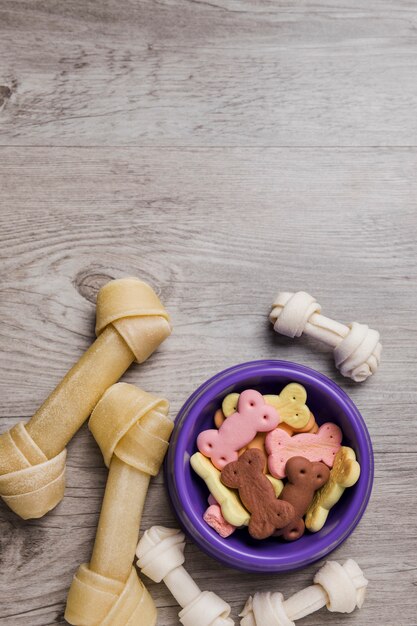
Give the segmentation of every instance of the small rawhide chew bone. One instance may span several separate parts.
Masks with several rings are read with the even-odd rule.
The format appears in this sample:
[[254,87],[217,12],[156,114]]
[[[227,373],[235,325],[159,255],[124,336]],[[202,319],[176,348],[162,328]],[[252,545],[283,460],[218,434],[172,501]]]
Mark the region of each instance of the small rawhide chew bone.
[[185,539],[184,534],[177,530],[158,526],[154,526],[145,532],[138,545],[136,554],[138,558],[137,564],[143,573],[155,582],[164,582],[182,609],[179,614],[180,623],[184,626],[234,626],[234,621],[229,617],[231,609],[229,605],[213,592],[206,591],[202,592],[183,566],[185,560],[184,555]]
[[304,534],[305,525],[303,519],[308,508],[311,503],[315,492],[326,483],[329,477],[330,471],[327,466],[320,462],[312,463],[307,459],[302,457],[292,457],[286,462],[285,472],[288,479],[279,498],[293,505],[295,512],[295,518],[291,520],[289,524],[275,534],[283,536],[286,540],[291,541],[296,540]]
[[102,395],[112,384],[116,382],[133,361],[144,362],[171,332],[168,314],[150,286],[134,277],[110,281],[99,291],[97,299],[97,339],[62,380],[27,424],[19,423],[10,430],[0,436],[0,495],[13,511],[25,519],[41,517],[58,504],[64,495],[66,445],[87,418]]
[[249,598],[241,614],[240,626],[295,626],[294,622],[326,606],[330,612],[351,613],[356,608],[362,607],[368,582],[358,564],[350,558],[341,565],[334,561],[328,561],[316,574],[314,578],[315,584],[297,593],[286,601],[280,592],[257,593]]
[[313,532],[319,531],[324,525],[326,521],[330,510],[340,499],[345,489],[352,486],[358,481],[360,474],[360,466],[356,459],[355,452],[351,448],[343,446],[336,455],[329,479],[326,484],[317,491],[310,506],[307,511],[305,522],[307,529]]
[[341,446],[342,436],[342,430],[336,425],[332,423],[325,423],[319,429],[317,433],[302,433],[292,436],[288,435],[284,430],[278,428],[267,435],[265,442],[265,446],[268,453],[268,466],[272,475],[278,478],[283,478],[285,475],[285,466],[289,458],[296,456],[301,456],[313,462],[322,461],[332,468],[335,456]]
[[241,501],[251,514],[248,529],[251,536],[256,539],[264,539],[271,536],[275,530],[283,528],[295,517],[295,510],[291,504],[281,500],[277,500],[272,485],[263,473],[264,462],[262,453],[257,449],[251,449],[243,453],[238,460],[228,464],[221,472],[221,481],[228,487],[238,489]]
[[156,609],[152,599],[137,575],[133,562],[138,539],[141,516],[151,476],[155,476],[158,472],[168,446],[168,440],[174,424],[167,416],[169,406],[167,401],[153,396],[132,385],[119,383],[109,388],[92,413],[89,426],[103,454],[109,473],[92,555],[90,563],[81,565],[75,575],[68,594],[65,618],[70,624],[81,626],[154,626],[156,622]]
[[249,389],[241,393],[238,402],[238,410],[227,418],[218,430],[212,429],[201,432],[197,439],[197,446],[200,452],[212,460],[213,464],[219,469],[238,458],[238,451],[255,437],[256,433],[269,431],[275,428],[281,420],[275,408],[266,404],[261,394],[255,390]]
[[365,324],[354,322],[348,325],[337,322],[320,314],[321,307],[314,297],[303,291],[295,292],[280,292],[274,301],[269,318],[276,332],[292,338],[299,337],[304,333],[331,346],[334,350],[334,355],[336,366],[343,376],[351,378],[356,382],[362,382],[376,371],[379,365],[382,347],[379,341],[380,337],[379,332],[370,328]]

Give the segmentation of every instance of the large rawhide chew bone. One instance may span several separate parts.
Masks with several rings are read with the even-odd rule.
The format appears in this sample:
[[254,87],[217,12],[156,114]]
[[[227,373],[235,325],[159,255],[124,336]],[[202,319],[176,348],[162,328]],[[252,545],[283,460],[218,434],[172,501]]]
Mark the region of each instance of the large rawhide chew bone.
[[89,426],[102,451],[105,462],[110,468],[93,551],[90,563],[81,565],[74,577],[68,596],[65,618],[71,625],[84,626],[154,626],[156,619],[156,609],[151,597],[137,575],[133,563],[137,543],[142,512],[151,476],[157,475],[166,451],[173,424],[167,416],[169,406],[166,400],[157,398],[129,384],[119,383],[110,388],[96,406],[90,419]]
[[358,564],[350,558],[342,565],[334,561],[328,561],[316,574],[314,578],[315,584],[297,593],[285,601],[281,593],[256,593],[253,598],[249,598],[242,613],[241,626],[266,626],[270,624],[276,626],[295,626],[294,622],[326,606],[330,612],[350,613],[357,607],[362,607],[368,582]]
[[41,517],[58,504],[64,495],[66,445],[90,414],[99,399],[110,386],[117,381],[134,360],[144,362],[171,332],[168,315],[155,293],[149,285],[135,278],[126,278],[109,282],[99,291],[97,299],[97,339],[62,380],[27,424],[19,423],[9,431],[0,436],[0,495],[13,511],[25,519]]
[[351,378],[356,382],[362,382],[376,371],[379,365],[382,347],[379,341],[380,337],[379,332],[370,328],[366,325],[355,322],[348,325],[342,324],[320,314],[321,306],[312,296],[305,292],[300,291],[295,293],[287,292],[280,292],[274,301],[269,318],[276,332],[292,338],[300,336],[304,333],[327,344],[333,348],[336,366],[343,376]]
[[156,582],[164,582],[182,609],[179,614],[180,622],[185,626],[233,626],[234,622],[229,616],[231,609],[229,605],[213,592],[206,591],[202,592],[183,566],[185,560],[184,555],[185,539],[184,534],[177,530],[159,526],[155,526],[145,532],[137,547],[138,566],[144,574]]

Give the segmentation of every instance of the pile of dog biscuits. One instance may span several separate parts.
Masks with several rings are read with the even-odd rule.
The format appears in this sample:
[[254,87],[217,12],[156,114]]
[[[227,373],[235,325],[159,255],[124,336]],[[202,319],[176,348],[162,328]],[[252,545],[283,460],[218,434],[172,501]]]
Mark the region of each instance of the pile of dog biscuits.
[[307,393],[303,386],[295,382],[289,384],[278,394],[264,395],[253,389],[227,395],[213,417],[215,428],[201,432],[197,439],[197,451],[190,460],[193,469],[205,482],[210,493],[204,519],[219,535],[225,538],[231,535],[237,528],[247,526],[251,537],[258,540],[279,536],[288,541],[297,540],[308,530],[315,533],[324,526],[330,510],[340,499],[345,489],[354,485],[360,476],[360,467],[352,448],[342,445],[343,433],[337,424],[326,422],[319,427],[307,404]]

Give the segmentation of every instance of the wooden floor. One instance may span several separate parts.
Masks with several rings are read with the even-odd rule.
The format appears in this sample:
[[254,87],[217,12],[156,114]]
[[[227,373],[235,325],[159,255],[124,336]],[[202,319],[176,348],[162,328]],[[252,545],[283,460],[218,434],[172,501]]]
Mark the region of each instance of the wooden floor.
[[[145,365],[132,367],[124,379],[170,398],[173,417],[195,387],[219,370],[236,363],[259,358],[284,358],[309,365],[333,378],[348,392],[366,419],[374,444],[376,464],[375,485],[369,508],[355,532],[333,555],[336,559],[357,558],[370,582],[365,608],[348,617],[322,612],[304,619],[305,626],[331,625],[398,626],[417,625],[416,360],[417,258],[417,3],[412,0],[293,0],[66,0],[0,0],[0,291],[0,431],[29,418],[92,340],[97,289],[110,278],[133,274],[151,282],[172,314],[175,333]],[[66,497],[56,510],[41,520],[23,522],[0,503],[0,626],[62,626],[66,594],[75,569],[90,556],[106,477],[101,455],[85,426],[69,445]],[[364,384],[349,383],[335,372],[330,352],[311,341],[278,339],[266,320],[272,297],[280,290],[304,289],[314,294],[328,314],[341,321],[365,321],[381,331],[384,348],[380,371]],[[189,543],[186,550],[188,568],[202,587],[216,591],[232,604],[235,621],[249,593],[280,589],[286,596],[309,584],[317,566],[284,576],[254,576],[223,568]],[[166,499],[162,474],[151,484],[142,529],[155,524],[176,525]],[[159,609],[159,626],[178,625],[178,608],[164,586],[146,581]]]

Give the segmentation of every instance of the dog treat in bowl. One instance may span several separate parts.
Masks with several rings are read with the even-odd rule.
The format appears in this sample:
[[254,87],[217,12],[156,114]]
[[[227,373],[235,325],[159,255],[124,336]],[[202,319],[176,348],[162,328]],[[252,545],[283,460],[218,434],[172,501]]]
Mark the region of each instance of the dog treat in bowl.
[[[355,405],[340,387],[322,374],[298,364],[273,359],[240,364],[220,372],[197,388],[186,401],[178,413],[165,464],[165,480],[173,509],[181,526],[200,549],[226,566],[249,572],[287,572],[304,567],[324,557],[346,540],[359,522],[368,503],[373,481],[373,455],[370,437],[363,419]],[[242,500],[238,489],[225,486],[219,477],[229,463],[223,462],[223,468],[216,468],[208,449],[207,456],[198,449],[197,438],[205,431],[219,432],[233,415],[233,429],[238,429],[239,398],[247,391],[256,392],[262,396],[265,406],[275,409],[279,423],[270,431],[256,432],[251,440],[233,446],[233,464],[249,450],[258,449],[263,459],[262,471],[258,473],[263,486],[265,475],[274,487],[275,497],[281,501],[288,478],[284,472],[281,480],[270,475],[265,440],[277,431],[286,436],[286,440],[297,442],[300,435],[315,436],[312,441],[321,442],[318,429],[331,423],[332,435],[337,434],[336,439],[331,439],[331,457],[307,459],[310,463],[324,463],[330,471],[330,479],[315,492],[297,502],[296,529],[305,524],[304,532],[296,541],[292,533],[276,536],[282,529],[263,539],[255,539],[248,530],[252,514],[250,503]],[[350,454],[340,453],[346,448],[353,450],[361,472],[353,488],[345,488],[353,482]],[[308,421],[298,428],[291,416],[295,418],[304,404]],[[305,457],[297,445],[283,462],[298,456]],[[287,399],[279,410],[277,397]],[[268,500],[274,509],[273,499]],[[296,394],[290,395],[291,388]]]
[[338,502],[346,487],[354,485],[359,476],[360,468],[352,448],[342,447],[343,432],[337,424],[326,422],[319,427],[307,404],[307,391],[300,383],[290,382],[278,393],[264,395],[254,389],[246,389],[239,393],[229,393],[222,400],[221,407],[215,410],[213,420],[216,428],[200,431],[196,441],[199,452],[192,455],[190,462],[193,469],[205,482],[209,490],[209,506],[203,514],[203,520],[225,540],[239,528],[247,526],[250,537],[257,540],[263,540],[269,537],[280,537],[289,542],[302,537],[306,528],[315,533],[324,526],[330,509]]

